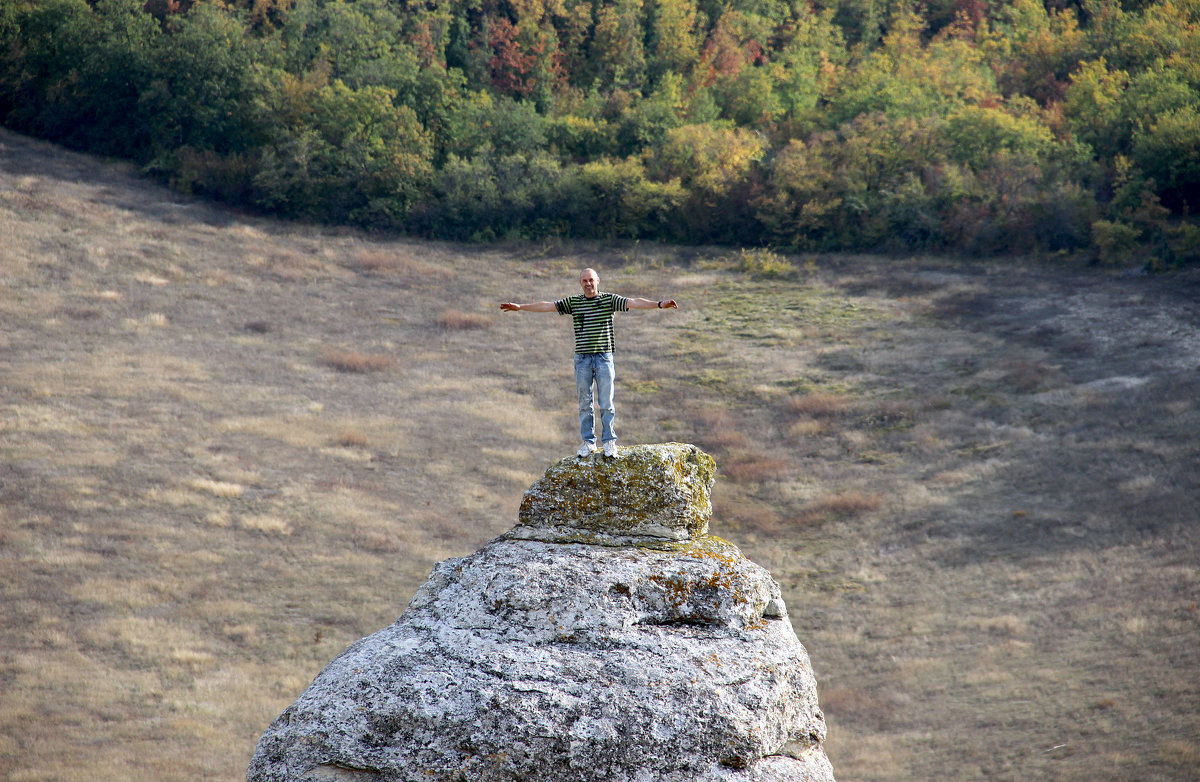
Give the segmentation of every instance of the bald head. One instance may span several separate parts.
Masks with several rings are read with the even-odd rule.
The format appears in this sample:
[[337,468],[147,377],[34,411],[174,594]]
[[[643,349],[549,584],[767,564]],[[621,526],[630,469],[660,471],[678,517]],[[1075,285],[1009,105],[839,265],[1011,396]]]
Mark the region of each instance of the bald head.
[[580,277],[580,283],[586,298],[593,298],[598,294],[599,278],[597,273],[594,269],[588,268],[582,271]]

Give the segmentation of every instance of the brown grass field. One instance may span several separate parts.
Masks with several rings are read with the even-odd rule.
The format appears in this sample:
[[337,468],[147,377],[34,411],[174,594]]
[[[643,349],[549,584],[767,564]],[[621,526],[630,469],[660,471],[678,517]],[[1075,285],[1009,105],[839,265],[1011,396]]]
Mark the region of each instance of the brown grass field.
[[558,316],[499,312],[499,301],[549,299],[577,291],[577,269],[595,265],[607,291],[680,300],[682,310],[618,316],[618,429],[625,443],[693,441],[718,459],[713,532],[733,541],[781,581],[796,631],[811,653],[830,727],[827,748],[840,781],[1200,779],[1200,271],[1144,276],[1097,270],[1073,259],[965,261],[818,256],[789,257],[790,274],[760,276],[730,249],[559,243],[495,247],[456,246],[274,222],[187,199],[139,179],[134,170],[0,132],[0,778],[11,781],[240,780],[262,730],[345,645],[394,621],[436,560],[469,553],[513,525],[524,488],[576,445],[569,323]]

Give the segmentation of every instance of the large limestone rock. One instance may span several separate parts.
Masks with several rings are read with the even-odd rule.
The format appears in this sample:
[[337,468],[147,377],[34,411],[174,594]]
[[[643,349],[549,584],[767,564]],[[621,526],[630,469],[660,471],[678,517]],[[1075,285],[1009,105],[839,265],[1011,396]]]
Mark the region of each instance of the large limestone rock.
[[[247,774],[249,782],[389,781],[552,782],[834,782],[822,744],[826,732],[808,656],[792,630],[777,583],[728,542],[700,533],[678,541],[670,530],[708,528],[712,459],[689,446],[666,445],[623,450],[616,460],[563,460],[529,490],[518,527],[470,556],[440,562],[395,624],[352,645],[324,669],[304,694],[273,723],[261,739]],[[578,495],[618,485],[602,503]],[[585,508],[591,519],[583,523],[561,509]],[[602,541],[624,540],[623,546],[578,542],[589,534]],[[664,495],[690,507],[663,508]],[[632,522],[619,508],[642,514]]]

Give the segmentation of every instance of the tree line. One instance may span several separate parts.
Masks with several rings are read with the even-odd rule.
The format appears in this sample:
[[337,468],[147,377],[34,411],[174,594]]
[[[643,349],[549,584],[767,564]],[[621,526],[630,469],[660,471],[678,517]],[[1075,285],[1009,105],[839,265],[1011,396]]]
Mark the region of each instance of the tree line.
[[173,187],[286,217],[377,227],[422,236],[482,241],[504,238],[622,237],[819,251],[947,252],[977,254],[1091,252],[1099,262],[1168,265],[1200,260],[1200,230],[1189,217],[1200,202],[1200,0],[772,0],[11,0],[0,7],[0,123],[90,153],[130,158]]

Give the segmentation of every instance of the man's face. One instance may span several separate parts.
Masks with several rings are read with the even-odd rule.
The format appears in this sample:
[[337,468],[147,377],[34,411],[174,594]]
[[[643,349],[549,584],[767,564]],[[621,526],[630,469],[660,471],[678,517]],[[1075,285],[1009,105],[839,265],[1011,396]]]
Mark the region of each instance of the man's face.
[[585,297],[590,298],[594,298],[598,293],[598,289],[599,279],[597,273],[591,270],[586,270],[581,276],[580,281]]

